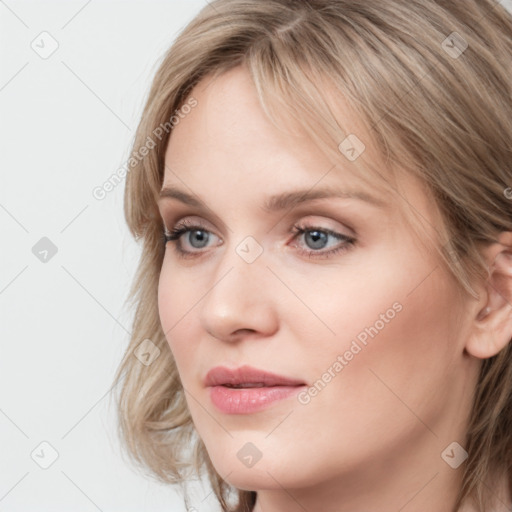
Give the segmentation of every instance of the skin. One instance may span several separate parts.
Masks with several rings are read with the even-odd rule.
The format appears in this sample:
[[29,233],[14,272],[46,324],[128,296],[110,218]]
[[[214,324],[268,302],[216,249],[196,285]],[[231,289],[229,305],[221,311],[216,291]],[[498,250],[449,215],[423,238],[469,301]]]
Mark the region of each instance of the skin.
[[[181,258],[174,243],[167,242],[158,291],[161,323],[178,368],[194,424],[218,473],[236,488],[259,491],[255,512],[301,511],[346,512],[390,511],[452,512],[464,465],[453,470],[440,455],[454,441],[463,446],[466,422],[481,360],[502,346],[512,330],[508,324],[491,347],[484,325],[475,320],[490,298],[483,288],[481,300],[461,301],[454,279],[442,268],[434,250],[427,251],[418,242],[394,200],[382,209],[358,199],[328,198],[304,203],[282,212],[266,213],[261,207],[268,196],[300,188],[308,189],[330,185],[373,193],[348,171],[350,163],[340,154],[339,162],[330,162],[306,136],[292,136],[278,130],[265,116],[246,70],[240,66],[211,81],[207,77],[192,91],[199,104],[174,128],[167,150],[163,187],[175,186],[201,199],[208,206],[204,211],[173,198],[162,199],[158,205],[167,231],[183,220],[200,222],[210,237],[204,249],[190,231],[180,238],[182,248],[193,253],[192,258]],[[207,372],[216,365],[235,367],[245,364],[304,381],[311,387],[351,345],[358,334],[381,318],[397,302],[402,308],[307,405],[293,397],[276,402],[262,412],[244,415],[226,415],[214,407],[202,382]],[[434,236],[440,221],[422,185],[404,176],[400,184],[407,201],[422,215],[426,231]],[[306,234],[296,235],[291,229],[298,224],[311,230],[328,229],[357,239],[354,245],[327,257],[310,257],[300,250],[321,253],[345,244],[332,236],[319,249]],[[246,236],[252,236],[264,251],[249,265],[235,250]],[[364,157],[380,160],[363,128],[340,109],[340,115],[367,146]],[[251,469],[242,464],[236,453],[249,441],[263,454]],[[488,254],[493,259],[503,247],[495,246]]]

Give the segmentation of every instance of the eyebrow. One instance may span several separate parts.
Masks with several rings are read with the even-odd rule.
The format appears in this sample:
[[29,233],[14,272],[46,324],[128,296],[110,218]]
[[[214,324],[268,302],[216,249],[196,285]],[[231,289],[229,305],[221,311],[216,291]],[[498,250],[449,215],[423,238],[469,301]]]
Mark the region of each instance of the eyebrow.
[[[263,210],[269,213],[290,209],[302,203],[319,199],[337,198],[344,199],[357,199],[365,202],[377,208],[386,208],[388,203],[372,195],[360,190],[342,190],[330,187],[319,189],[307,189],[285,192],[271,196],[267,199],[262,207]],[[204,203],[196,197],[180,189],[173,186],[166,186],[160,192],[160,199],[172,198],[180,201],[188,205],[203,209],[208,209]]]

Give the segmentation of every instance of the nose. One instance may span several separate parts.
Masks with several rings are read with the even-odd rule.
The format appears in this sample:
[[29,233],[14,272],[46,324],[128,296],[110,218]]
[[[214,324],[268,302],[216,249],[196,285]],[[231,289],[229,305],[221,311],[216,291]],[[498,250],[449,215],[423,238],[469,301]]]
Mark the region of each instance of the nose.
[[217,265],[215,274],[209,286],[210,290],[201,302],[201,308],[200,312],[202,327],[212,336],[222,341],[233,342],[250,335],[260,337],[270,336],[278,330],[278,317],[275,284],[275,277],[265,264],[264,253],[251,263],[244,260],[234,248],[227,248],[222,257],[222,261]]

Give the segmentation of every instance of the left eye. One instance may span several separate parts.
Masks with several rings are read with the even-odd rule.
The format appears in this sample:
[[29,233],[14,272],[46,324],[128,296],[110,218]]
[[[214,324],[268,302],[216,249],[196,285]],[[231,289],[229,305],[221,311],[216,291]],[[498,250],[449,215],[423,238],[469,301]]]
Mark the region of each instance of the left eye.
[[[304,241],[310,250],[298,249],[302,252],[305,253],[311,257],[325,257],[350,248],[355,243],[355,239],[346,235],[341,234],[328,229],[317,227],[304,227],[294,226],[295,235],[294,240],[304,235]],[[319,251],[329,245],[328,244],[329,239],[333,239],[339,241],[338,245],[334,244],[334,249]]]

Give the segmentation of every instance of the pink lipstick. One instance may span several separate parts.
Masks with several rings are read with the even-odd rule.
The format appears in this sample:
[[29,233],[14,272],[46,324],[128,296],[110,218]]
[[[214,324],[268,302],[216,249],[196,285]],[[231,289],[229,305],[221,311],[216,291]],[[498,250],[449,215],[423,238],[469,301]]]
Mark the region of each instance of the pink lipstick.
[[264,409],[274,402],[293,396],[306,384],[302,381],[282,376],[247,366],[234,369],[223,367],[216,367],[210,370],[206,376],[204,383],[210,390],[210,397],[214,405],[222,412],[228,414],[247,414],[256,412]]

